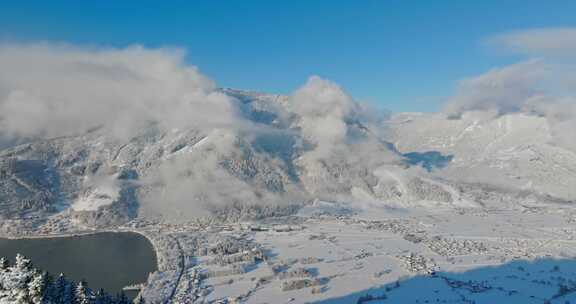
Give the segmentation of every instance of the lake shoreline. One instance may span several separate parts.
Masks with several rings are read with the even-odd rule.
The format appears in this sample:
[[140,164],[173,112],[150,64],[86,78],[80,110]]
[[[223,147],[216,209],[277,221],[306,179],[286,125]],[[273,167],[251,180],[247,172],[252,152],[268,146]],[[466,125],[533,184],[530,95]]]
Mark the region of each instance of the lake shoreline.
[[158,257],[160,253],[156,243],[152,237],[145,232],[140,230],[128,229],[100,229],[98,230],[82,231],[65,233],[53,234],[24,235],[17,236],[13,235],[5,235],[0,233],[0,239],[16,240],[33,239],[39,239],[62,238],[80,236],[92,235],[102,233],[135,233],[140,235],[146,238],[152,245],[154,249],[156,258],[156,263],[158,270],[159,268]]

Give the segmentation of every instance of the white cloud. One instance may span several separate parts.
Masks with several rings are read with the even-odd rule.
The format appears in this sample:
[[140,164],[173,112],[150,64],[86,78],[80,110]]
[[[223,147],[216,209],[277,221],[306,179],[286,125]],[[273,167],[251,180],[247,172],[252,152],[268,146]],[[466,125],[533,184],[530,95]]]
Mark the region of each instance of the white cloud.
[[486,113],[490,112],[499,115],[516,112],[533,113],[546,117],[555,143],[576,151],[576,145],[573,138],[576,133],[576,65],[574,61],[576,53],[576,27],[565,27],[561,28],[540,28],[509,32],[491,37],[486,40],[489,45],[498,49],[539,58],[526,61],[491,70],[484,74],[461,81],[455,95],[446,102],[444,112],[451,116],[459,116],[468,111],[482,111]]
[[353,99],[347,94],[335,83],[322,79],[317,76],[313,76],[308,79],[305,85],[294,92],[290,99],[290,107],[293,112],[299,116],[300,120],[299,124],[303,137],[316,145],[316,151],[322,155],[330,151],[335,145],[340,144],[345,140],[347,132],[346,118],[351,114],[355,105]]
[[531,100],[541,94],[540,85],[548,73],[548,66],[543,62],[539,60],[531,60],[499,68],[493,69],[484,74],[474,77],[462,80],[459,85],[456,94],[450,98],[448,100],[444,107],[444,112],[449,115],[457,116],[467,111],[494,111],[501,114],[504,113],[521,111],[525,107],[530,104]]
[[533,55],[544,56],[576,56],[576,27],[561,27],[557,28],[539,28],[509,32],[488,38],[487,43],[491,46],[510,52]]
[[50,137],[79,133],[97,126],[104,126],[115,136],[123,138],[131,136],[145,125],[154,124],[161,128],[207,127],[224,126],[237,123],[239,118],[235,103],[225,95],[214,91],[215,83],[184,62],[184,51],[176,49],[147,49],[139,46],[117,49],[81,48],[67,45],[39,44],[23,45],[5,44],[0,46],[0,133],[0,143],[16,138],[27,138]]
[[545,116],[548,121],[552,135],[558,145],[569,148],[576,152],[576,141],[574,140],[576,137],[576,96],[568,96],[566,97],[557,98],[549,97],[543,97],[540,101],[535,103],[535,110]]

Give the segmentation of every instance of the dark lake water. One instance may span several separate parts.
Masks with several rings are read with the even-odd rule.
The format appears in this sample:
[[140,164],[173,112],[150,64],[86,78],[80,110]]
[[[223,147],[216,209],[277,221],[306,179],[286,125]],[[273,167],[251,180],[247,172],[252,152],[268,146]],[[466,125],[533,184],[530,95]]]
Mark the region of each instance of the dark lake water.
[[[157,270],[157,261],[153,246],[146,238],[136,233],[124,232],[118,233],[106,232],[88,235],[64,237],[12,240],[0,238],[0,256],[6,257],[13,263],[16,254],[20,253],[30,258],[35,266],[56,276],[60,273],[64,273],[68,278],[77,281],[84,279],[92,289],[97,290],[103,288],[110,293],[114,294],[119,292],[125,286],[146,281],[149,273]],[[136,296],[132,291],[129,296]]]

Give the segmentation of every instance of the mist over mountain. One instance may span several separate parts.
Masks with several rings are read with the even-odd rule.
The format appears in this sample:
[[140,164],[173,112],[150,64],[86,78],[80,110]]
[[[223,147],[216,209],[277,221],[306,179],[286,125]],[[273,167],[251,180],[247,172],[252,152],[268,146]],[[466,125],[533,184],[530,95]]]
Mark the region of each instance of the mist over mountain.
[[0,141],[4,147],[0,152],[0,213],[4,218],[35,217],[42,218],[59,213],[68,214],[84,225],[102,227],[123,223],[137,217],[177,221],[208,217],[232,220],[288,214],[316,200],[348,203],[352,208],[413,207],[479,208],[491,203],[469,193],[491,193],[500,197],[515,196],[518,202],[570,202],[576,197],[569,187],[576,182],[576,157],[570,135],[574,134],[576,113],[572,96],[559,96],[546,84],[552,67],[543,61],[530,61],[490,71],[486,74],[463,81],[457,93],[447,102],[444,113],[430,114],[399,113],[391,116],[356,100],[335,83],[313,75],[290,96],[218,88],[215,83],[184,62],[182,50],[133,47],[122,49],[87,49],[68,45],[35,44],[31,45],[3,45],[0,50]]

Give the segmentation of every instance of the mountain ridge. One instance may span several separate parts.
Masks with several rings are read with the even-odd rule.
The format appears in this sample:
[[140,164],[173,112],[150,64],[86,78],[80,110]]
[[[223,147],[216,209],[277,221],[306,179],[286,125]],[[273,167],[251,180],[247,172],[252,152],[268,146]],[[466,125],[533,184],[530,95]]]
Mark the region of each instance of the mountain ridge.
[[[84,134],[30,142],[0,151],[0,195],[5,203],[1,213],[4,218],[15,219],[31,216],[43,219],[62,213],[73,218],[73,222],[90,227],[107,227],[121,224],[136,218],[158,218],[168,220],[186,220],[217,215],[227,221],[290,213],[302,205],[317,200],[351,203],[360,202],[375,206],[417,207],[442,206],[453,208],[479,208],[487,203],[466,193],[471,187],[483,194],[488,187],[483,185],[497,185],[516,193],[532,193],[542,201],[572,201],[565,184],[546,185],[546,177],[562,172],[563,168],[555,168],[539,175],[534,173],[556,159],[550,153],[554,147],[548,144],[545,125],[535,117],[519,114],[481,121],[474,116],[453,120],[438,114],[397,114],[386,120],[384,137],[381,130],[375,131],[357,119],[342,116],[345,133],[334,142],[315,143],[306,137],[303,122],[306,118],[293,111],[292,97],[231,89],[217,89],[238,101],[243,114],[252,125],[236,130],[226,128],[165,130],[155,129],[153,125],[136,136],[124,141],[108,137],[104,128],[94,129]],[[576,163],[573,153],[565,150],[557,162],[567,162],[568,172],[555,178],[569,182],[576,177],[569,168]],[[522,122],[514,142],[488,140],[495,136],[509,136],[510,120]],[[533,154],[521,154],[534,149],[543,153],[544,165],[531,166]],[[487,173],[501,175],[506,184],[480,178]],[[524,179],[515,179],[509,175],[521,168]],[[523,187],[518,180],[525,184],[532,180],[533,187]],[[520,155],[509,148],[520,147]],[[508,196],[498,189],[496,196]],[[251,206],[246,210],[234,206]],[[322,145],[329,145],[326,150],[319,149]],[[539,133],[532,132],[535,126]]]

